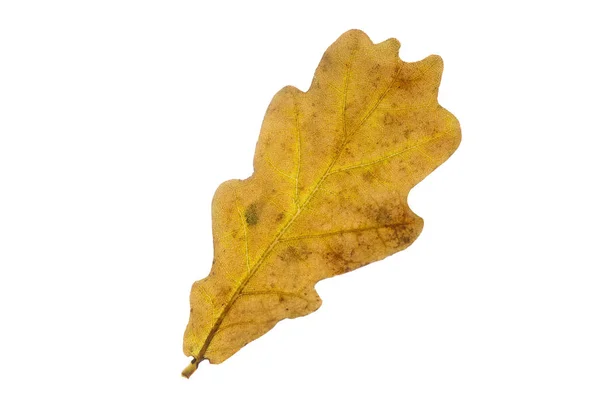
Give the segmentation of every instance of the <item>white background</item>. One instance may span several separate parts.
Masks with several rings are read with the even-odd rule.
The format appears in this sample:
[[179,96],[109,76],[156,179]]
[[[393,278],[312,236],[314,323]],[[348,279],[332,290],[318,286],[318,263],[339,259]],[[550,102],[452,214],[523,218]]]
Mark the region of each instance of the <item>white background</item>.
[[[273,2],[127,1],[49,1],[4,0],[0,4],[0,393],[1,399],[487,399],[600,399],[600,285],[598,172],[600,62],[598,58],[600,31],[593,2],[324,1]],[[219,366],[203,363],[189,382],[178,375],[189,360],[181,354],[182,336],[188,317],[188,295],[192,282],[208,274],[212,258],[210,204],[214,190],[223,180],[248,177],[262,117],[273,94],[288,83],[306,91],[322,52],[346,29],[361,28],[377,43],[393,36],[402,41],[401,58],[413,62],[435,52],[446,61],[439,102],[460,119],[464,139],[456,154],[410,193],[411,208],[426,220],[422,235],[408,250],[355,272],[317,284],[324,302],[320,311],[298,320],[287,320]]]

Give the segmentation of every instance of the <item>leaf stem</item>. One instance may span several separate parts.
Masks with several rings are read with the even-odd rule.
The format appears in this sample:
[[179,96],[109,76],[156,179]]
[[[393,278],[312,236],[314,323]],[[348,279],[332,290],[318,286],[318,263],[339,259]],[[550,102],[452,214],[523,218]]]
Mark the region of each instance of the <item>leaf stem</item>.
[[197,370],[199,363],[203,360],[198,360],[195,358],[193,358],[188,366],[182,371],[181,375],[184,377],[189,379],[192,374]]

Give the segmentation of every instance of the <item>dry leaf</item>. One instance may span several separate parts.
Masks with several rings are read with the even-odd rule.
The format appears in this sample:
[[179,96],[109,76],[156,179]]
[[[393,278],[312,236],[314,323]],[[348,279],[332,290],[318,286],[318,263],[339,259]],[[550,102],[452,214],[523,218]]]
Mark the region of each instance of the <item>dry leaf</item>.
[[407,196],[410,189],[449,157],[460,144],[460,127],[455,117],[438,104],[437,97],[443,66],[440,56],[430,56],[419,62],[407,63],[398,58],[399,42],[393,38],[376,45],[361,31],[353,30],[342,35],[324,54],[309,90],[305,93],[294,87],[286,87],[276,94],[267,110],[256,149],[253,174],[249,179],[223,182],[215,193],[212,206],[214,245],[214,260],[210,275],[192,286],[190,318],[184,337],[184,352],[194,360],[182,373],[188,378],[203,359],[220,364],[245,345],[270,330],[282,319],[304,316],[318,309],[322,302],[313,286],[320,280],[351,271],[404,249],[414,241],[422,230],[423,222],[407,205]]

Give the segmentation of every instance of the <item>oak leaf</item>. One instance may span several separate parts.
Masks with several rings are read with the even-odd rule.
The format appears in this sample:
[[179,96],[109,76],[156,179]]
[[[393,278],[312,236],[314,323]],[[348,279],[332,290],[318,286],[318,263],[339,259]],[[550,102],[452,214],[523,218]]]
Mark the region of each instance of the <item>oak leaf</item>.
[[189,378],[202,360],[221,363],[251,341],[263,335],[283,319],[304,316],[318,309],[322,302],[313,286],[320,280],[351,271],[404,249],[414,241],[422,230],[423,222],[406,204],[409,190],[448,158],[460,144],[460,127],[455,117],[437,103],[437,95],[443,67],[440,56],[430,56],[419,62],[407,63],[398,59],[399,42],[394,38],[375,45],[361,30],[347,31],[328,48],[320,62],[309,90],[305,93],[289,85],[275,95],[265,115],[255,154],[253,175],[245,180],[231,180],[219,185],[212,203],[214,259],[210,274],[192,286],[190,318],[184,337],[184,353],[194,358],[182,374]]

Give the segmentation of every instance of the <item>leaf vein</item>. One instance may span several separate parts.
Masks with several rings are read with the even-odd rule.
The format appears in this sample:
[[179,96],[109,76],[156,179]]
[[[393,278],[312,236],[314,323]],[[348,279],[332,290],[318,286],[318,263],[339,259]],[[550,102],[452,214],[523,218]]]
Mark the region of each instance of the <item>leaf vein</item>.
[[290,241],[294,241],[308,239],[321,238],[329,236],[339,235],[347,233],[357,233],[366,231],[379,229],[386,228],[392,228],[400,226],[406,226],[408,223],[396,223],[392,224],[388,224],[356,228],[325,232],[302,235],[291,237],[285,237],[280,240],[281,242]]
[[370,161],[348,166],[334,170],[329,172],[327,176],[335,174],[341,172],[353,169],[367,167],[379,163],[383,162],[392,158],[400,156],[412,150],[418,149],[423,146],[435,140],[445,136],[446,135],[440,135],[428,139],[412,146],[390,154],[384,156]]
[[303,296],[300,295],[296,293],[290,292],[281,291],[273,290],[267,290],[263,291],[244,291],[240,293],[240,296],[252,296],[271,295],[286,296],[298,298],[305,301],[305,302],[309,303],[309,300]]

